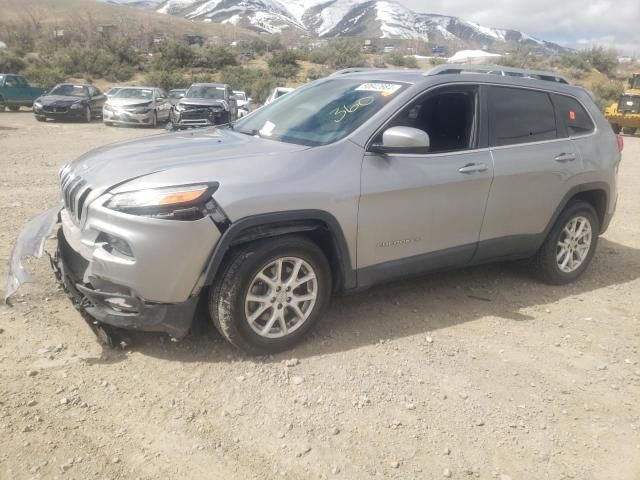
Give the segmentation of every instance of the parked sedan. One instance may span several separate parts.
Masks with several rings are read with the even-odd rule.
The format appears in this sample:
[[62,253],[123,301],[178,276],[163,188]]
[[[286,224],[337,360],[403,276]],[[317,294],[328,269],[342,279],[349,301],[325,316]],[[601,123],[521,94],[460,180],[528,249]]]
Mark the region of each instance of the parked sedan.
[[103,111],[103,120],[106,126],[111,126],[115,124],[124,125],[133,125],[155,127],[160,122],[166,122],[169,118],[169,114],[171,105],[165,92],[161,88],[145,87],[126,87],[121,89],[104,104]]
[[78,119],[88,122],[102,114],[102,107],[106,100],[106,96],[102,92],[92,85],[64,83],[55,86],[50,92],[37,98],[33,104],[33,110],[35,117],[38,121],[44,121],[48,119]]

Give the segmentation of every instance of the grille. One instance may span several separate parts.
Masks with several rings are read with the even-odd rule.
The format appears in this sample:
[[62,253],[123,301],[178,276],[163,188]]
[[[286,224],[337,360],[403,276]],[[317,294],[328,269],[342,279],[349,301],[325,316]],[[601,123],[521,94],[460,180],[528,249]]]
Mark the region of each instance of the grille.
[[44,106],[43,109],[45,112],[54,113],[66,113],[68,109],[66,108],[68,107],[60,107]]
[[618,103],[618,111],[628,113],[640,113],[640,96],[636,95],[623,95],[620,99]]
[[65,207],[73,220],[78,224],[82,220],[83,210],[86,199],[92,190],[85,181],[71,172],[63,170],[61,177],[61,192]]
[[211,110],[206,107],[199,107],[193,106],[181,112],[181,119],[205,119],[209,118],[212,114]]

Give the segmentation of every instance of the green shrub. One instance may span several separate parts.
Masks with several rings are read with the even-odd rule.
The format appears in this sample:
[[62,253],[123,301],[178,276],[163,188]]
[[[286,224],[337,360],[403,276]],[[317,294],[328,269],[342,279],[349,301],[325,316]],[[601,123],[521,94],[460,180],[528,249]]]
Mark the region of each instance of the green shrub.
[[239,64],[235,54],[230,50],[224,47],[212,47],[205,49],[199,62],[198,62],[202,67],[211,68],[218,70],[228,66],[234,66]]
[[309,60],[314,63],[323,64],[334,70],[352,67],[360,67],[367,66],[366,60],[360,49],[360,44],[356,42],[344,39],[336,39],[329,42],[328,46],[320,49],[314,50],[309,54]]
[[59,83],[65,81],[66,77],[64,73],[58,68],[47,65],[43,63],[36,63],[31,65],[23,72],[25,77],[32,85],[41,87],[50,88]]
[[181,72],[175,71],[154,70],[145,75],[145,84],[149,86],[153,86],[162,88],[166,90],[177,88],[184,88],[188,86],[190,82],[187,79]]
[[613,49],[607,49],[597,46],[599,47],[592,47],[586,54],[592,66],[600,72],[608,76],[611,76],[618,65],[618,53]]
[[26,67],[26,63],[23,59],[12,53],[0,53],[0,72],[5,73],[18,73],[23,71]]
[[243,90],[256,101],[261,103],[264,102],[271,92],[279,83],[277,79],[264,70],[241,67],[228,67],[221,71],[221,81],[229,85],[235,90]]
[[151,65],[152,69],[157,70],[166,71],[197,66],[197,57],[194,49],[187,45],[181,42],[172,41],[163,43],[155,54]]
[[274,52],[268,62],[269,70],[272,75],[278,78],[288,79],[296,76],[300,69],[297,56],[294,52],[286,50]]
[[617,81],[603,81],[593,85],[592,90],[597,99],[598,104],[602,110],[613,102],[617,101],[624,91],[625,87],[623,82]]
[[414,56],[405,56],[399,52],[392,52],[383,56],[383,61],[388,64],[395,66],[410,68],[418,68],[418,64]]

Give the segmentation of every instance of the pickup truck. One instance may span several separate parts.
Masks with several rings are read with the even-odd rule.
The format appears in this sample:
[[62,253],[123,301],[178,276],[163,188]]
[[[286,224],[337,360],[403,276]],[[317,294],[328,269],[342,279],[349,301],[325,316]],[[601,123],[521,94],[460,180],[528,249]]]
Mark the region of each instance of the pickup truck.
[[34,100],[46,92],[46,89],[34,87],[30,86],[23,76],[12,74],[6,74],[0,73],[0,112],[4,111],[6,107],[13,111],[18,111],[21,106],[32,107]]

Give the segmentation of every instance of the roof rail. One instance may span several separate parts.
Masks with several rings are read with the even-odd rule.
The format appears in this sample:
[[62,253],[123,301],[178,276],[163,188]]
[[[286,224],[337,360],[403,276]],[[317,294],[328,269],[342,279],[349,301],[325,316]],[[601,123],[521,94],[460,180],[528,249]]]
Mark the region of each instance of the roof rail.
[[467,73],[490,74],[516,77],[540,80],[566,84],[570,83],[567,78],[554,72],[525,69],[496,65],[467,64],[444,64],[432,68],[423,74],[429,76],[443,74],[462,74]]
[[329,77],[337,76],[352,73],[364,72],[373,71],[382,71],[387,70],[383,68],[363,67],[350,67],[352,68],[347,68],[336,71],[329,75]]

